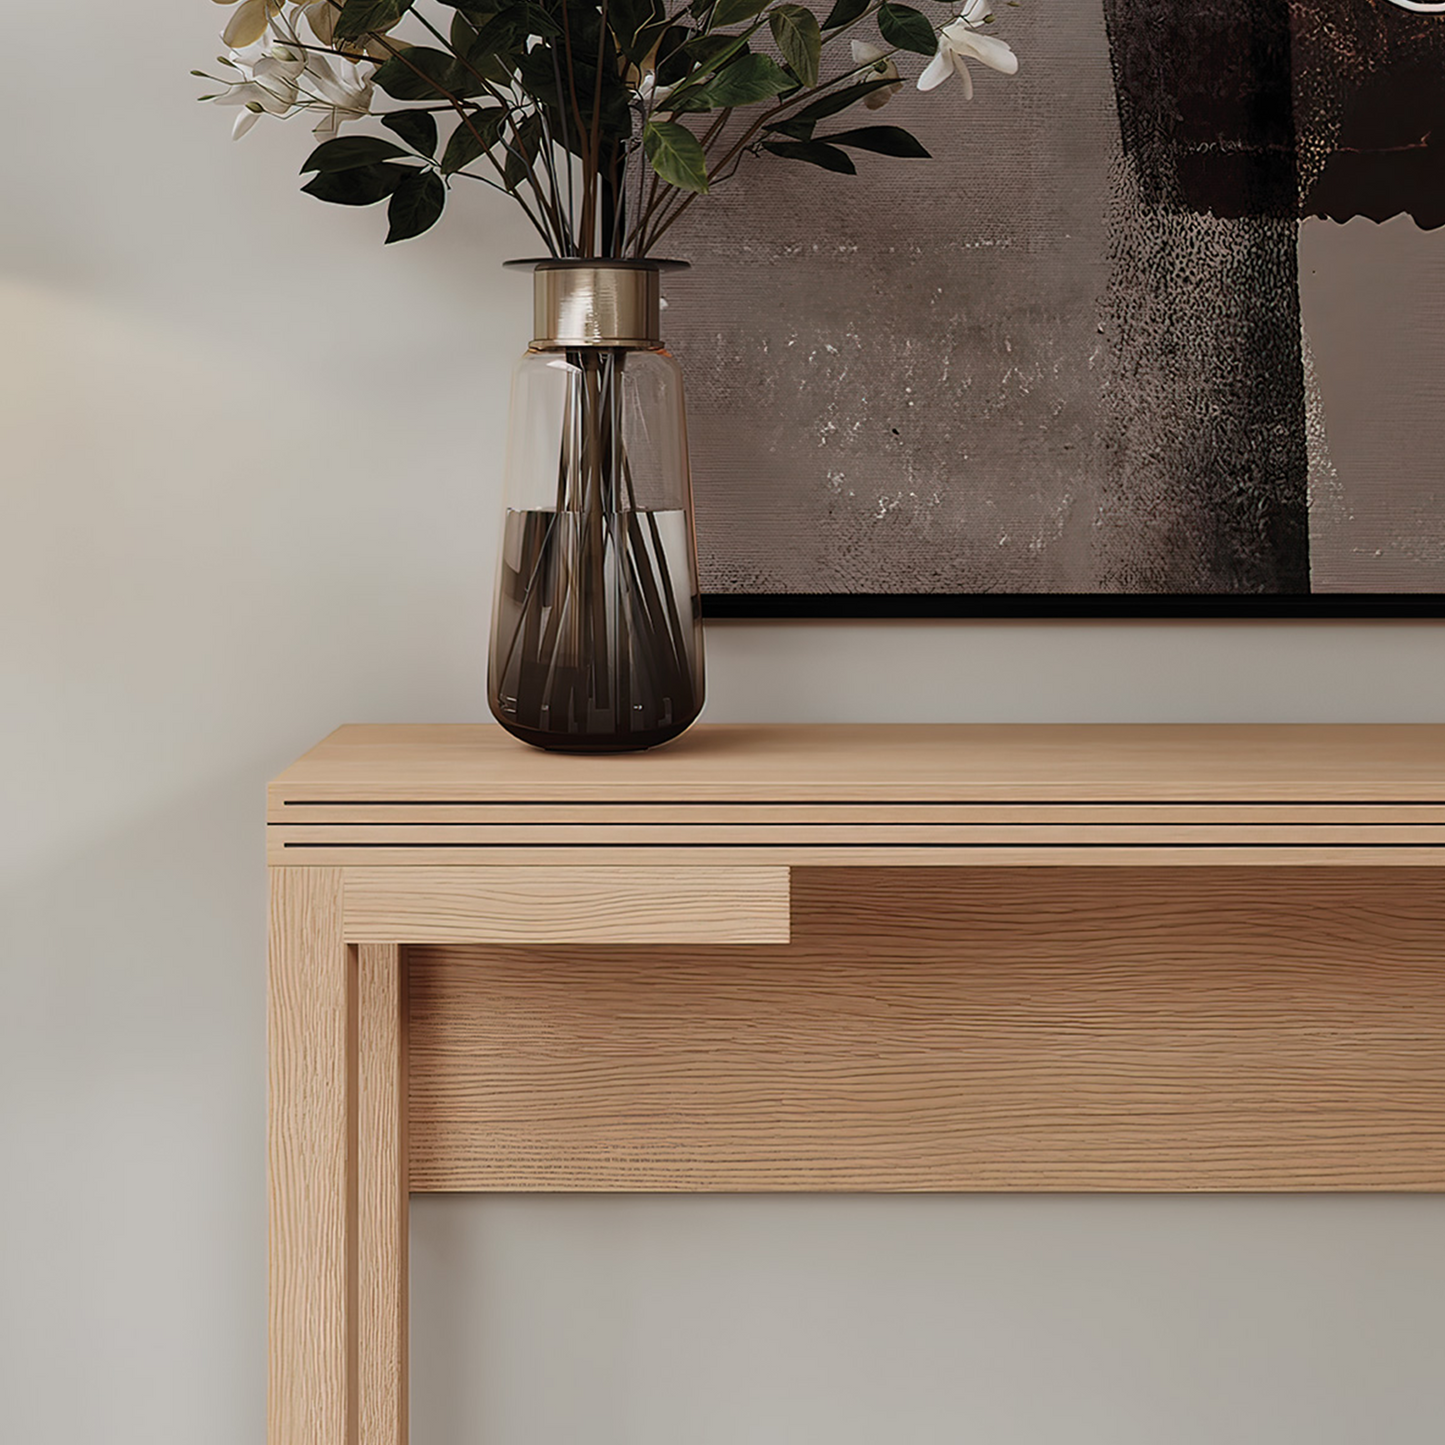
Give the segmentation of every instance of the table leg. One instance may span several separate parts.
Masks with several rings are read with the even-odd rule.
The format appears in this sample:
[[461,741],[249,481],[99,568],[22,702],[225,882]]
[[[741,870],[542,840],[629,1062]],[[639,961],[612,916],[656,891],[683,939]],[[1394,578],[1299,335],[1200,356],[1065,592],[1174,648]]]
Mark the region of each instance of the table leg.
[[272,868],[269,965],[270,1375],[268,1445],[404,1445],[406,1432],[405,1360],[407,1188],[404,1139],[405,1033],[400,949],[391,944],[346,945],[343,928],[343,873],[329,868]]
[[405,1445],[407,1437],[407,1299],[408,1191],[405,1128],[406,1104],[406,1041],[404,957],[397,944],[362,944],[357,948],[358,1056],[358,1214],[358,1357],[357,1361],[359,1445]]

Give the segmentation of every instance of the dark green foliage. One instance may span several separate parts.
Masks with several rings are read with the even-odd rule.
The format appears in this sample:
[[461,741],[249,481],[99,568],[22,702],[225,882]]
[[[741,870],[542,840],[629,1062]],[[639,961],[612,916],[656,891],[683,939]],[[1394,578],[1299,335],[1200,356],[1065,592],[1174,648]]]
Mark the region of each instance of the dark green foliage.
[[386,31],[396,24],[411,7],[412,0],[345,0],[335,26],[334,37],[337,42],[353,40],[369,33]]
[[791,118],[764,126],[765,132],[796,140],[811,140],[817,122],[795,118]]
[[476,67],[465,64],[444,51],[422,46],[412,46],[384,62],[374,76],[376,86],[394,99],[408,101],[434,101],[468,97],[483,93],[489,88],[486,78],[476,72]]
[[749,53],[749,45],[745,37],[716,34],[695,36],[682,47],[682,57],[695,63],[700,71],[714,70],[733,55]]
[[609,0],[609,24],[615,44],[623,56],[634,63],[639,62],[648,55],[667,28],[666,10],[661,0]]
[[870,0],[835,0],[833,7],[822,22],[821,29],[826,30],[835,29],[848,24],[865,14],[869,6]]
[[535,163],[542,135],[540,122],[534,113],[512,129],[510,136],[506,138],[506,152],[503,164],[503,181],[507,188],[514,191],[526,180],[528,168]]
[[399,111],[379,116],[381,124],[391,130],[416,151],[434,157],[438,141],[437,121],[431,113],[424,111]]
[[765,143],[764,150],[781,157],[806,162],[830,171],[851,175],[856,174],[856,168],[852,160],[844,151],[818,141],[778,141]]
[[880,125],[859,128],[820,137],[818,141],[896,157],[917,158],[929,158],[930,154],[911,133],[897,126]]
[[444,208],[446,195],[444,184],[433,171],[414,169],[395,186],[388,207],[389,228],[385,243],[391,243],[411,238],[429,229],[440,217]]
[[819,24],[814,14],[799,4],[777,5],[769,14],[770,28],[780,51],[800,83],[807,88],[818,83],[822,39]]
[[830,92],[793,113],[792,119],[817,121],[840,112],[881,88],[898,83],[890,79],[877,79]]
[[706,160],[701,144],[693,133],[679,123],[667,121],[650,121],[644,133],[645,153],[653,168],[662,179],[683,190],[705,194],[708,187]]
[[[305,166],[307,193],[334,204],[367,205],[389,198],[389,243],[421,235],[444,214],[450,177],[461,173],[495,182],[522,202],[553,254],[608,254],[607,248],[649,247],[711,179],[734,174],[740,159],[759,150],[841,174],[857,174],[850,150],[907,158],[928,155],[915,136],[898,127],[865,125],[819,136],[820,124],[899,82],[869,66],[848,70],[846,29],[872,15],[871,0],[833,0],[823,22],[806,0],[470,0],[440,0],[448,7],[433,43],[412,46],[397,38],[373,77],[378,92],[412,106],[374,115],[397,141],[352,133],[315,148]],[[415,0],[343,0],[337,34],[347,48],[404,20]],[[937,45],[933,23],[911,6],[884,0],[876,12],[879,34],[892,47],[932,55]],[[666,91],[651,104],[638,93],[644,76]],[[661,186],[629,186],[637,167],[647,167]],[[828,70],[834,80],[821,80],[823,48],[833,44]],[[559,157],[561,150],[582,161],[582,177]]]
[[406,158],[407,153],[392,143],[378,137],[359,135],[337,137],[325,142],[313,150],[301,169],[301,174],[316,172],[328,173],[368,166],[398,158]]
[[356,167],[340,171],[319,173],[301,189],[306,193],[330,203],[352,206],[361,206],[373,204],[389,196],[406,177],[418,173],[415,167],[386,163]]
[[797,82],[770,57],[759,54],[746,54],[738,57],[701,86],[689,87],[684,95],[672,97],[667,108],[688,111],[703,111],[729,108],[752,103],[791,90]]
[[937,48],[937,38],[931,21],[919,11],[908,6],[889,3],[885,0],[879,9],[877,17],[881,35],[889,45],[919,54],[932,56]]
[[497,144],[500,134],[502,120],[505,112],[498,106],[468,113],[464,120],[460,118],[445,147],[440,164],[442,172],[449,175],[465,168]]

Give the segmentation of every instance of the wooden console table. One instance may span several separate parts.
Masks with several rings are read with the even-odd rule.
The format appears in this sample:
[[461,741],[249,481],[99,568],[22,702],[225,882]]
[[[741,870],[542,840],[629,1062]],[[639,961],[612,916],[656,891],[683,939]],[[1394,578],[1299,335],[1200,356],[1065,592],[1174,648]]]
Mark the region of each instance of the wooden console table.
[[659,753],[589,759],[531,752],[490,726],[342,728],[277,779],[269,792],[271,1295],[270,1445],[400,1445],[406,1434],[406,1239],[409,1190],[1438,1190],[1445,1187],[1445,727],[702,727]]

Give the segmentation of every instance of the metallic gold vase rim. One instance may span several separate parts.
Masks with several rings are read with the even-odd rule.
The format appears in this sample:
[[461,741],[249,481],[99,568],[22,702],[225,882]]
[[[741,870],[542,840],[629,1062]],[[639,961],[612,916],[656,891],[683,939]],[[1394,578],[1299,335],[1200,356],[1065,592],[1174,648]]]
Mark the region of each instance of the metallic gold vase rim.
[[668,271],[690,269],[691,263],[677,259],[645,257],[641,258],[602,257],[590,258],[563,257],[514,258],[503,263],[505,269],[557,270],[576,269],[611,269]]
[[535,350],[558,350],[583,348],[660,349],[660,272],[683,264],[649,260],[632,261],[615,258],[576,259],[560,258],[508,264],[530,265],[534,273],[534,335],[530,346]]

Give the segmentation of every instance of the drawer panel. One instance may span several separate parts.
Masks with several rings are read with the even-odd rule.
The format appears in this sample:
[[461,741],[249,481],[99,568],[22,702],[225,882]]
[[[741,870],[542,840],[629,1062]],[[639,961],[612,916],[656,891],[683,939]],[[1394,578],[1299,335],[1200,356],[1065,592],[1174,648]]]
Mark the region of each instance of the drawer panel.
[[348,941],[414,943],[780,943],[789,939],[789,870],[785,867],[449,867],[358,867],[345,869],[345,931]]

